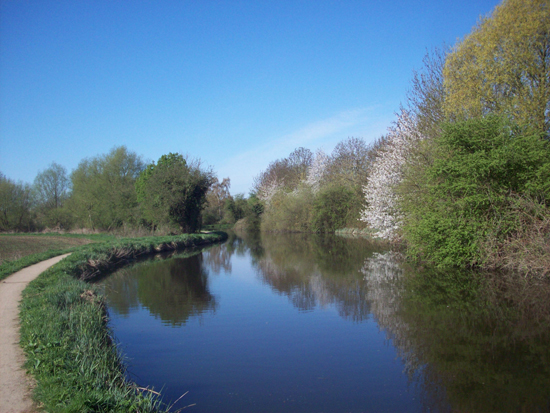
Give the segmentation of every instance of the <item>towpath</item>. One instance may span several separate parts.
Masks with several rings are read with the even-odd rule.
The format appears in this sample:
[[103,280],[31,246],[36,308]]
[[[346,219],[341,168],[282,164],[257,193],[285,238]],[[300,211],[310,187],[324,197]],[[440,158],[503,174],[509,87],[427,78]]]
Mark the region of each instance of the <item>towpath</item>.
[[31,395],[32,382],[25,372],[23,366],[25,359],[23,351],[19,344],[20,337],[19,332],[19,304],[22,292],[29,282],[33,280],[41,273],[70,254],[64,254],[25,268],[13,274],[0,282],[0,413],[30,413],[36,411]]

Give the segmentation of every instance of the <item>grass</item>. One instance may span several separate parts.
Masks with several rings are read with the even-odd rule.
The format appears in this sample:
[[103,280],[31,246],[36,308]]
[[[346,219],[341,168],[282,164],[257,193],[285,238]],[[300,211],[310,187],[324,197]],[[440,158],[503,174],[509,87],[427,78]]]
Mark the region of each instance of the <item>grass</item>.
[[86,235],[74,234],[0,234],[0,280],[23,268],[53,257],[69,252],[75,251],[80,247],[95,242],[102,242],[108,240],[116,240],[114,236],[106,234],[90,234]]
[[72,254],[42,274],[25,289],[20,311],[21,327],[21,344],[27,356],[26,367],[36,380],[34,395],[39,405],[47,412],[149,412],[166,410],[157,396],[148,390],[140,389],[126,380],[123,361],[111,339],[104,300],[94,285],[86,281],[102,275],[116,267],[152,252],[180,249],[210,244],[225,239],[226,235],[222,233],[211,233],[164,237],[151,237],[113,240],[73,247]]
[[10,261],[17,260],[25,256],[35,254],[47,252],[49,250],[61,250],[87,244],[92,241],[85,238],[80,238],[61,236],[47,236],[25,235],[0,235],[0,265],[5,261]]

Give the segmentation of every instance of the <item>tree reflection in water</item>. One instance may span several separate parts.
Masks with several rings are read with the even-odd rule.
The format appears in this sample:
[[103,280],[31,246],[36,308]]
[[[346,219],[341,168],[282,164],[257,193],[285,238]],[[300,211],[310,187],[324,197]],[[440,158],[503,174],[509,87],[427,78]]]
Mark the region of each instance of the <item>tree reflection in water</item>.
[[232,270],[231,259],[233,252],[229,250],[226,246],[222,245],[214,245],[206,251],[203,255],[204,264],[212,273],[216,274],[220,274],[222,270],[226,273],[230,274]]
[[259,277],[276,291],[288,297],[297,308],[308,311],[318,306],[334,305],[342,317],[358,322],[372,316],[387,336],[388,343],[396,347],[412,385],[419,387],[426,410],[435,411],[503,412],[512,411],[548,411],[550,407],[550,288],[549,281],[528,279],[519,276],[465,272],[432,272],[407,266],[399,253],[390,251],[382,252],[367,242],[337,238],[279,234],[262,237],[263,255],[255,261]]
[[[232,272],[231,257],[249,255],[259,279],[277,293],[285,296],[302,312],[333,305],[344,319],[357,323],[372,318],[386,335],[388,344],[397,349],[411,384],[419,389],[425,410],[434,411],[494,412],[550,410],[550,285],[546,280],[530,280],[520,277],[468,272],[436,272],[424,271],[404,265],[398,253],[381,249],[365,240],[357,240],[328,236],[270,234],[239,237],[232,234],[226,244],[189,258],[177,258],[119,271],[105,281],[105,288],[109,290],[109,307],[123,315],[142,305],[168,325],[182,325],[191,317],[216,310],[217,304],[208,287],[208,273]],[[138,272],[131,279],[125,271]]]
[[177,326],[183,325],[190,317],[198,316],[208,311],[215,311],[217,305],[215,299],[210,293],[208,287],[208,276],[203,264],[203,255],[198,253],[188,258],[174,258],[164,261],[150,262],[119,270],[104,281],[105,291],[109,299],[109,308],[123,315],[127,315],[132,308],[136,308],[140,305],[146,308],[156,317],[162,320],[166,324]]
[[322,236],[277,234],[277,236],[262,236],[264,255],[255,262],[260,279],[280,294],[286,295],[296,307],[303,311],[309,311],[318,306],[323,307],[334,305],[343,318],[359,322],[367,318],[370,312],[368,303],[365,299],[367,289],[360,272],[365,256],[373,253],[377,249],[366,240],[353,240],[331,236]]
[[412,383],[420,387],[425,407],[433,411],[504,412],[523,411],[549,411],[550,401],[550,284],[542,280],[528,280],[523,277],[499,274],[482,274],[470,272],[422,272],[398,263],[394,253],[385,253],[366,260],[363,270],[367,284],[370,307],[381,329],[384,329],[404,361],[406,371]]

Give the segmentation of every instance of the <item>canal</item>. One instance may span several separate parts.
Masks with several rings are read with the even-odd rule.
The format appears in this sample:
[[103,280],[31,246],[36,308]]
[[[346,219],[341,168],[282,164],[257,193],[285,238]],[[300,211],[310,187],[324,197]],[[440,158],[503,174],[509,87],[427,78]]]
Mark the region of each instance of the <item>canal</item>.
[[548,411],[550,407],[550,290],[546,281],[528,281],[524,278],[463,272],[432,272],[404,265],[399,253],[361,239],[349,239],[332,235],[272,234],[237,236],[233,233],[225,244],[169,257],[156,257],[120,270],[102,280],[112,330],[127,363],[129,377],[142,387],[162,392],[164,402],[174,402],[184,394],[171,410],[187,407],[189,412],[347,412]]

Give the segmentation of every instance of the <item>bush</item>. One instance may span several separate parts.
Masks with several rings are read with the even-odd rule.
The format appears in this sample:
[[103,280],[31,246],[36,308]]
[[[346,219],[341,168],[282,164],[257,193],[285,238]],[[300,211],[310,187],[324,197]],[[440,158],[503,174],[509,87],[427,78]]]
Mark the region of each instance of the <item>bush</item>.
[[311,231],[311,219],[313,200],[314,195],[310,188],[304,186],[290,193],[280,191],[275,194],[271,200],[269,206],[263,214],[262,217],[261,227],[262,231],[302,232],[307,232]]
[[[488,257],[482,255],[481,245],[486,243],[489,236],[501,240],[505,239],[518,231],[520,224],[510,213],[511,197],[517,194],[529,196],[547,209],[550,198],[546,172],[550,164],[550,152],[548,143],[540,134],[528,133],[496,115],[444,125],[442,134],[433,143],[434,162],[421,173],[417,191],[411,191],[408,187],[401,205],[405,214],[404,237],[407,242],[410,256],[428,261],[440,266],[463,266],[482,265]],[[411,182],[404,181],[402,185],[412,186]]]
[[323,189],[319,192],[313,204],[312,219],[312,227],[318,232],[332,232],[345,227],[348,222],[350,216],[354,211],[354,193],[346,187],[342,186],[332,186]]

